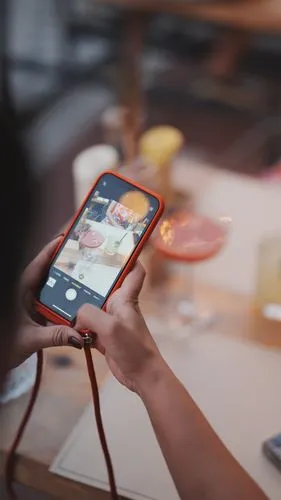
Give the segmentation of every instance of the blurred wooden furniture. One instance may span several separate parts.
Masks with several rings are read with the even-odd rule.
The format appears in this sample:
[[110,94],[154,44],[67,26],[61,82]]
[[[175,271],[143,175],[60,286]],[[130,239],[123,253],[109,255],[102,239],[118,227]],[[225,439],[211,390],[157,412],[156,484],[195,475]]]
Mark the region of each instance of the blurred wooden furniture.
[[[137,140],[139,136],[139,130],[141,107],[143,99],[140,78],[141,73],[140,68],[142,42],[145,31],[146,22],[150,14],[159,12],[183,16],[187,18],[213,23],[226,28],[213,47],[213,53],[208,63],[208,69],[211,75],[224,78],[233,76],[240,58],[247,49],[248,43],[252,35],[258,33],[281,34],[281,2],[277,0],[225,0],[210,2],[192,2],[181,0],[123,0],[94,0],[100,3],[119,7],[124,9],[124,34],[123,41],[124,45],[122,71],[122,102],[129,110],[124,129],[125,157],[129,163],[137,152]],[[275,146],[271,146],[274,152],[268,151],[267,156],[272,163],[276,160]],[[274,113],[276,109],[272,106],[269,106]],[[273,94],[277,92],[273,84]]]
[[94,0],[102,3],[122,7],[137,12],[162,12],[182,15],[187,17],[201,20],[245,30],[255,32],[281,33],[281,4],[279,0],[264,0],[240,1],[236,0],[230,1],[225,0],[203,3],[205,2],[191,3],[181,0],[134,0],[133,2],[130,0]]

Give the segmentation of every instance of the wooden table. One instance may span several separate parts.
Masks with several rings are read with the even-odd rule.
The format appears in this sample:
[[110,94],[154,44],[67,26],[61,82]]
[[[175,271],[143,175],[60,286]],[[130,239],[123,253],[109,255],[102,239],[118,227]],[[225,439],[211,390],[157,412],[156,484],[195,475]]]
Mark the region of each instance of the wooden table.
[[[83,411],[85,406],[90,401],[90,391],[83,353],[70,348],[48,349],[46,356],[46,363],[42,388],[38,402],[22,443],[20,447],[16,469],[16,478],[17,482],[54,496],[55,498],[87,500],[93,499],[104,500],[110,498],[107,493],[52,474],[48,470],[49,466]],[[220,331],[226,335],[248,339],[252,341],[268,345],[281,347],[281,327],[280,323],[271,322],[253,314],[251,300],[244,296],[204,286],[199,286],[201,300],[217,311],[220,318]],[[25,396],[4,407],[0,419],[1,434],[0,441],[1,471],[3,470],[3,462],[5,455],[16,429],[27,402],[27,397]],[[93,354],[100,385],[108,372],[104,359],[97,353]],[[63,368],[56,367],[57,358],[62,355],[69,357],[71,361],[71,366]]]

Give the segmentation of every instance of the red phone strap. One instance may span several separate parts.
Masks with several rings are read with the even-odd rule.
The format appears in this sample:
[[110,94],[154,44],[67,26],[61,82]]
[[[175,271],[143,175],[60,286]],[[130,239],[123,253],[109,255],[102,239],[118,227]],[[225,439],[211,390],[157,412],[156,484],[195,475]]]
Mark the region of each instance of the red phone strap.
[[42,377],[43,363],[43,352],[41,349],[37,354],[37,365],[35,382],[33,387],[28,405],[18,430],[16,436],[8,453],[5,466],[4,473],[4,478],[7,495],[10,500],[16,500],[16,494],[13,488],[13,482],[14,474],[16,463],[16,452],[19,445],[23,436],[25,429],[30,417],[37,399],[40,387]]
[[[13,482],[16,463],[16,453],[22,438],[37,399],[41,383],[43,366],[43,352],[41,349],[37,354],[37,366],[35,382],[31,394],[28,406],[26,410],[15,438],[8,453],[5,466],[4,477],[6,492],[9,500],[16,500],[17,497],[13,487]],[[87,333],[85,336],[85,354],[89,377],[91,386],[95,417],[99,435],[100,441],[104,455],[107,469],[112,500],[118,500],[118,496],[111,457],[108,448],[101,415],[99,394],[95,371],[91,351],[92,340]]]

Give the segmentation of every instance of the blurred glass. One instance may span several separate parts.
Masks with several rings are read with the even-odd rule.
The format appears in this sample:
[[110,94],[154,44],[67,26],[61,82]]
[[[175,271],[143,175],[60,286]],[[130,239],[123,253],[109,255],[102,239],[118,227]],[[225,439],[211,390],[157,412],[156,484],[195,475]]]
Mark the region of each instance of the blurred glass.
[[143,160],[154,166],[154,173],[158,186],[158,191],[163,197],[167,206],[173,205],[174,195],[171,179],[171,171],[173,158],[178,154],[184,143],[184,137],[180,130],[174,127],[166,125],[161,125],[147,130],[141,137],[139,143],[139,151]]
[[106,242],[105,249],[104,247],[104,252],[108,255],[112,256],[116,254],[120,245],[120,242],[117,240],[115,239],[117,238],[111,235],[108,235]]
[[257,279],[256,300],[257,306],[264,316],[273,319],[281,321],[281,235],[276,235],[267,238],[262,241],[259,248],[258,259]]
[[158,193],[160,192],[160,185],[157,176],[155,167],[147,161],[139,157],[135,161],[130,163],[130,165],[122,165],[118,170],[121,174],[132,180],[137,183],[142,185]]
[[193,329],[202,329],[213,323],[215,315],[209,311],[199,312],[196,304],[194,290],[194,264],[211,259],[217,255],[226,243],[230,219],[221,217],[214,220],[196,213],[182,210],[174,213],[168,218],[163,221],[153,242],[154,247],[161,257],[166,259],[170,277],[167,286],[162,288],[162,303],[165,303],[165,313],[167,322],[174,331],[177,326],[179,336],[185,335],[187,326]]

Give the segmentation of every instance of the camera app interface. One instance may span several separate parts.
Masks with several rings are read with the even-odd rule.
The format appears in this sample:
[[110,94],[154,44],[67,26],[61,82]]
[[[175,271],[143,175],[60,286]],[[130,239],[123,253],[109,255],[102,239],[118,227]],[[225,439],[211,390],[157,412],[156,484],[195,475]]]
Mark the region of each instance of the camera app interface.
[[75,316],[78,309],[85,303],[90,303],[101,308],[104,304],[127,262],[156,213],[158,209],[158,200],[113,175],[105,174],[100,180],[84,207],[83,211],[70,232],[66,241],[56,257],[50,269],[45,283],[39,295],[40,302],[70,321]]

